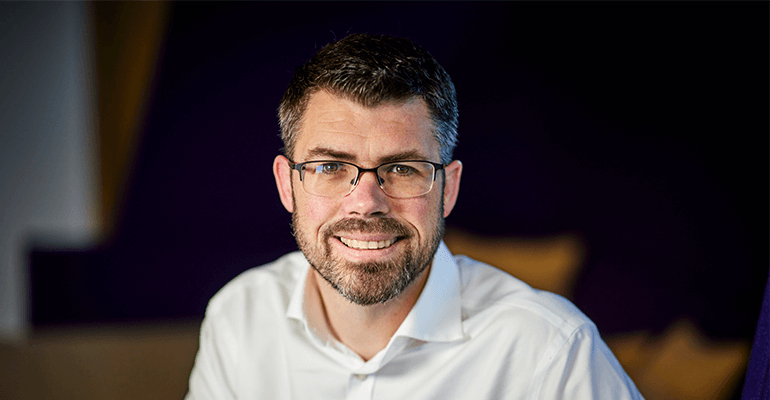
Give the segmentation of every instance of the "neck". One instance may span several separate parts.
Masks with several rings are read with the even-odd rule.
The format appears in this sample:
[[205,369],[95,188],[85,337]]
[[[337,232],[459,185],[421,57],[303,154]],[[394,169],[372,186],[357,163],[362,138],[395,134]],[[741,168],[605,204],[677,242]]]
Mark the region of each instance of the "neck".
[[[309,312],[309,323],[316,328],[326,328],[326,333],[355,352],[365,361],[369,360],[380,351],[386,347],[391,338],[413,307],[426,283],[430,268],[430,265],[402,293],[387,302],[368,306],[359,305],[351,302],[336,291],[315,269],[311,268],[308,278],[309,290],[305,293],[316,312]],[[312,314],[316,316],[313,322]]]

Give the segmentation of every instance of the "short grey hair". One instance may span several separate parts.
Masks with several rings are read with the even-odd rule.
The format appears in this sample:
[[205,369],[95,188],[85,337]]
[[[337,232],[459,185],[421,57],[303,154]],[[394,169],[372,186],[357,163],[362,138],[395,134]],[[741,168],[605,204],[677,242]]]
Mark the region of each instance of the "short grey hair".
[[325,90],[334,95],[354,101],[366,107],[372,107],[384,102],[404,102],[416,97],[424,101],[434,125],[434,133],[440,148],[441,163],[447,164],[451,162],[458,135],[458,110],[455,87],[448,74],[426,50],[408,39],[364,34],[354,34],[323,47],[306,63],[297,68],[280,103],[278,114],[284,155],[292,160],[303,115],[312,94],[320,90]]

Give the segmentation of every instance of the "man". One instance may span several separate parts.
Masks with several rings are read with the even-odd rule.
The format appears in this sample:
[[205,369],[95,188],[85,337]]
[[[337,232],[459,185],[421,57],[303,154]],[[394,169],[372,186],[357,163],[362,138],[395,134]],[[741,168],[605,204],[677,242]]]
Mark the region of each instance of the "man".
[[454,87],[446,71],[423,49],[407,39],[353,35],[322,48],[311,60],[297,69],[278,110],[285,153],[274,159],[273,170],[281,201],[292,216],[294,234],[301,252],[291,253],[270,264],[246,272],[229,283],[210,301],[201,330],[200,348],[190,380],[188,399],[638,399],[642,398],[598,334],[595,326],[567,300],[532,288],[508,274],[462,256],[452,256],[442,241],[444,222],[457,201],[463,164],[451,158],[457,139],[457,107]]

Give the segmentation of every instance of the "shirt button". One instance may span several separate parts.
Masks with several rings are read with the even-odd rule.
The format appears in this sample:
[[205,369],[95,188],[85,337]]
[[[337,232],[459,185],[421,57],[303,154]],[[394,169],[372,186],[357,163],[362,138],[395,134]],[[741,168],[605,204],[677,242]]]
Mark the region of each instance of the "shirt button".
[[364,374],[355,374],[354,377],[359,381],[365,381],[363,380],[367,379],[368,375]]

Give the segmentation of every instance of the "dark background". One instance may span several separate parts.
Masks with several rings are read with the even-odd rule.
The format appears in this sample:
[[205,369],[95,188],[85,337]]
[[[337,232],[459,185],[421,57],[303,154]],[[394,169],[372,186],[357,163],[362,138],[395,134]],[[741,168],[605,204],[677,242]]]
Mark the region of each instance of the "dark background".
[[446,225],[480,234],[537,237],[570,231],[582,233],[589,245],[588,260],[577,282],[574,299],[605,335],[642,329],[660,331],[676,319],[688,316],[712,337],[751,339],[768,273],[768,53],[768,3],[280,3],[175,3],[160,62],[135,170],[117,238],[94,250],[57,250],[47,243],[30,243],[32,320],[35,327],[83,323],[150,321],[201,317],[208,299],[236,274],[296,249],[289,227],[290,217],[278,201],[270,163],[281,147],[275,110],[295,68],[325,44],[354,31],[408,37],[429,50],[451,75],[458,90],[460,110],[460,143],[454,155],[465,163],[460,200]]

